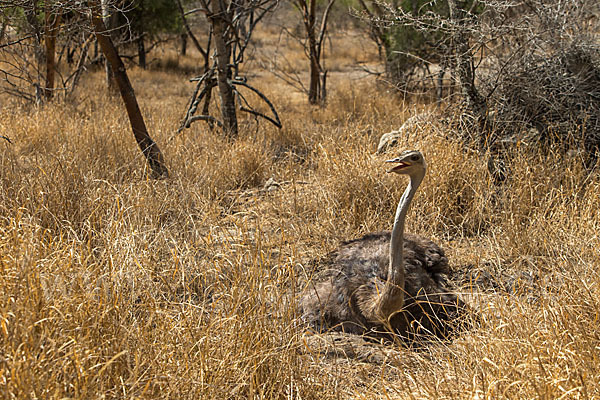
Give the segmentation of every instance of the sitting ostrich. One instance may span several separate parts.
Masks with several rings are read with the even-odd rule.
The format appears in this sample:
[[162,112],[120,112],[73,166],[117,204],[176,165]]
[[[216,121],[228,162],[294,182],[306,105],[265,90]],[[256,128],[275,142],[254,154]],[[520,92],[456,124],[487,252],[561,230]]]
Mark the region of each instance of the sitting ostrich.
[[433,335],[443,338],[450,334],[449,323],[464,305],[457,296],[444,287],[445,276],[448,272],[448,260],[440,247],[428,239],[404,233],[405,219],[411,202],[426,173],[426,163],[420,151],[404,151],[400,156],[387,162],[397,164],[387,172],[410,176],[410,182],[398,204],[392,231],[367,234],[362,238],[346,242],[332,255],[335,259],[331,268],[334,272],[329,279],[307,289],[301,303],[304,320],[313,328],[319,331],[327,329],[339,330],[350,333],[373,335],[387,335],[392,332],[406,338],[413,338],[417,335]]

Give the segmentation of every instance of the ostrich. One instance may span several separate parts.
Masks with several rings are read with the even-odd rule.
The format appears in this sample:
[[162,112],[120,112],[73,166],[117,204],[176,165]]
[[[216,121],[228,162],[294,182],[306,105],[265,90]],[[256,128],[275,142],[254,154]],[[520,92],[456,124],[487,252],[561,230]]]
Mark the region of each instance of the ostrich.
[[406,338],[422,335],[434,335],[444,338],[450,333],[448,322],[455,317],[464,305],[456,295],[445,289],[445,275],[448,271],[448,260],[440,247],[428,239],[404,233],[405,218],[411,202],[426,173],[426,163],[420,151],[405,151],[398,157],[386,162],[397,164],[387,172],[410,176],[410,182],[398,204],[392,231],[367,234],[362,238],[342,243],[339,249],[330,256],[334,259],[330,278],[308,289],[301,302],[304,321],[316,330],[333,329],[350,333],[380,336],[392,332]]

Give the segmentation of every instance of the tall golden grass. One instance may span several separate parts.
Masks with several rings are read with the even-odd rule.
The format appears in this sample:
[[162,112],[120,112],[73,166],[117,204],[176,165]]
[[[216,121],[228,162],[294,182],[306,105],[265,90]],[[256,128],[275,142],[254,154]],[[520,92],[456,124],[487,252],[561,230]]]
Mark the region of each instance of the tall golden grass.
[[[259,87],[279,105],[284,125],[282,130],[244,119],[239,139],[232,143],[198,123],[172,140],[191,88],[177,72],[132,70],[132,78],[150,131],[165,154],[173,177],[163,181],[148,180],[119,99],[106,96],[100,72],[89,75],[75,99],[38,108],[17,107],[0,110],[0,129],[14,144],[0,142],[0,398],[171,398],[175,399],[278,398],[294,399],[385,398],[598,398],[600,394],[600,256],[600,177],[583,169],[579,160],[550,151],[543,154],[519,147],[508,157],[509,175],[503,186],[495,186],[486,169],[486,158],[453,141],[425,129],[402,141],[401,148],[421,148],[429,163],[429,173],[413,205],[407,229],[432,238],[446,248],[454,269],[468,272],[474,281],[484,274],[497,283],[495,290],[462,289],[479,317],[479,325],[448,342],[432,343],[417,350],[400,347],[382,363],[326,355],[310,349],[296,307],[304,283],[322,268],[316,262],[343,241],[373,230],[390,229],[393,208],[407,183],[385,173],[384,158],[373,154],[379,135],[397,127],[415,109],[372,83],[334,82],[328,106],[318,110],[290,98],[289,89],[264,75]],[[262,190],[270,177],[280,184],[272,190]]]

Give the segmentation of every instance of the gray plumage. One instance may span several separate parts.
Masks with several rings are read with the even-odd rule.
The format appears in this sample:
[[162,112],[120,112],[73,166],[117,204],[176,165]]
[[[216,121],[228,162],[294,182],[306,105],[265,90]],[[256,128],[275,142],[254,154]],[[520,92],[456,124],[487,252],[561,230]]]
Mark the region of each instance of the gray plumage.
[[411,183],[399,203],[394,226],[396,237],[392,243],[392,232],[371,233],[359,239],[344,242],[337,251],[330,255],[332,259],[329,276],[326,280],[309,286],[302,301],[303,319],[314,329],[320,331],[331,329],[357,334],[386,335],[391,331],[403,337],[414,337],[418,335],[433,335],[444,338],[450,333],[452,322],[464,305],[446,286],[446,275],[449,271],[448,261],[443,250],[430,240],[403,232],[406,212],[414,194],[425,173],[426,165],[419,152],[404,152],[400,157],[391,161],[400,165],[389,171],[411,175]]

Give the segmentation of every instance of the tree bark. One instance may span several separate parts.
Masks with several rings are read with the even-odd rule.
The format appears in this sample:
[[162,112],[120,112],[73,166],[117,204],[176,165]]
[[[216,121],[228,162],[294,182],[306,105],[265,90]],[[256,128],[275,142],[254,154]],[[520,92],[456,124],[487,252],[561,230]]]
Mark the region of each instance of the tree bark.
[[55,61],[56,47],[56,41],[59,30],[61,18],[61,14],[54,14],[48,5],[46,5],[45,16],[45,31],[44,35],[45,43],[46,78],[44,89],[44,96],[47,101],[52,98],[54,93],[56,65]]
[[112,66],[116,82],[128,114],[134,136],[152,171],[152,176],[156,178],[168,177],[168,172],[162,154],[157,145],[149,135],[142,115],[132,86],[128,78],[125,67],[107,31],[101,16],[97,9],[92,12],[92,22],[95,35],[103,53],[107,60]]
[[235,99],[231,82],[230,62],[231,54],[231,47],[227,42],[225,30],[225,22],[223,19],[226,12],[221,1],[217,0],[212,0],[213,6],[212,14],[210,17],[212,23],[216,50],[217,50],[217,80],[221,101],[221,106],[223,117],[224,130],[225,134],[231,138],[237,137],[238,133],[237,117],[236,112]]
[[317,48],[317,44],[315,28],[316,10],[316,0],[308,0],[309,4],[305,18],[305,23],[307,31],[309,51],[310,65],[309,101],[310,104],[316,104],[319,102],[320,86],[320,66],[319,53]]
[[310,104],[318,104],[320,101],[320,79],[321,73],[320,68],[319,61],[316,50],[316,45],[314,41],[314,37],[310,37],[313,35],[309,35],[309,46],[310,68],[310,74],[309,91],[308,95]]
[[[110,38],[111,32],[115,27],[114,18],[111,14],[109,9],[108,0],[100,0],[101,4],[103,23],[105,28],[109,28],[103,31]],[[106,59],[105,55],[105,74],[107,86],[109,93],[115,93],[117,90],[117,86],[113,69],[110,62]]]

